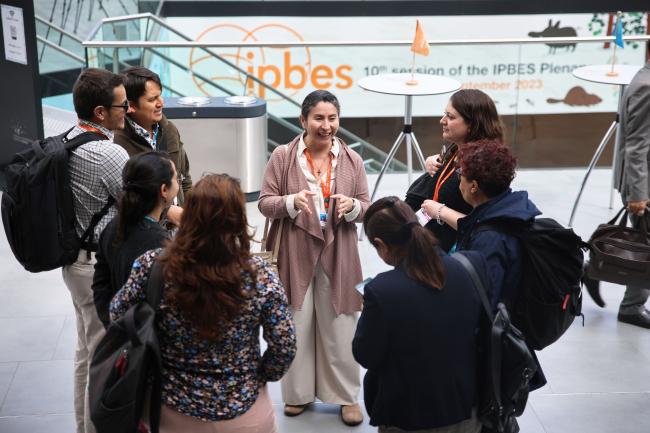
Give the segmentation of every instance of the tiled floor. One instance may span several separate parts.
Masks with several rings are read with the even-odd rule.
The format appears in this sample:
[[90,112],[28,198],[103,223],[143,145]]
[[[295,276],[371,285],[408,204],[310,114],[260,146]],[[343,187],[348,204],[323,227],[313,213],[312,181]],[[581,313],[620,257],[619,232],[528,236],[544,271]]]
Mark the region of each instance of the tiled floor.
[[[585,327],[577,320],[561,341],[538,354],[550,384],[531,395],[528,408],[520,420],[522,433],[650,433],[650,332],[616,322],[616,312],[624,288],[606,284],[602,291],[607,307],[600,310],[589,298],[584,301]],[[58,270],[40,274],[31,274],[23,270],[13,258],[4,236],[0,236],[0,384],[0,433],[34,432],[69,433],[74,431],[72,396],[72,364],[75,342],[75,322],[69,295]],[[566,224],[583,170],[537,170],[519,172],[514,189],[527,189],[532,199],[544,213]],[[338,420],[338,407],[316,404],[298,418],[284,418],[278,384],[271,384],[271,392],[278,416],[279,431],[288,433],[376,431],[366,423],[356,428],[346,427]],[[614,213],[607,208],[610,170],[597,170],[590,180],[574,225],[581,236],[587,238],[597,225]],[[365,276],[371,276],[387,268],[379,259],[370,245],[365,241],[359,244]],[[382,182],[380,195],[403,195],[407,184],[406,175],[387,175]],[[249,204],[250,222],[258,227],[263,221],[254,204]]]

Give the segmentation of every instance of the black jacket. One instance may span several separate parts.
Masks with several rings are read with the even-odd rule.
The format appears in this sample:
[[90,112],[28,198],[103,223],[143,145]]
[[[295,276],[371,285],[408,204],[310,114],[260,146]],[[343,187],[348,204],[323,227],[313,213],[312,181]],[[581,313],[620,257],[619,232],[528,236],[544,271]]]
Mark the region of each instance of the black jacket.
[[[476,336],[482,309],[478,295],[468,274],[459,262],[436,249],[441,256],[446,273],[446,282],[442,290],[436,290],[409,278],[401,267],[382,273],[365,286],[364,305],[353,342],[353,353],[356,360],[368,370],[364,379],[365,406],[370,416],[370,424],[393,426],[406,430],[428,429],[455,424],[471,417],[472,408],[476,403],[476,377],[477,359]],[[485,262],[480,254],[468,252],[467,256],[472,260],[481,278],[485,278]]]
[[[406,194],[405,201],[416,212],[420,209],[424,200],[433,198],[436,183],[442,170],[440,170],[432,177],[426,172],[412,183]],[[472,208],[469,204],[465,202],[459,190],[460,178],[456,170],[442,185],[439,192],[439,202],[445,204],[450,208],[464,214],[470,213]],[[439,241],[441,247],[446,253],[450,250],[456,241],[456,230],[446,224],[440,226],[434,218],[426,225],[427,229],[431,230]]]
[[147,251],[161,247],[168,236],[168,232],[157,223],[144,219],[127,233],[126,239],[116,247],[113,243],[117,232],[118,226],[116,217],[109,223],[100,236],[92,285],[93,297],[99,318],[107,329],[109,322],[109,308],[110,302],[115,294],[124,284],[129,277],[134,260]]

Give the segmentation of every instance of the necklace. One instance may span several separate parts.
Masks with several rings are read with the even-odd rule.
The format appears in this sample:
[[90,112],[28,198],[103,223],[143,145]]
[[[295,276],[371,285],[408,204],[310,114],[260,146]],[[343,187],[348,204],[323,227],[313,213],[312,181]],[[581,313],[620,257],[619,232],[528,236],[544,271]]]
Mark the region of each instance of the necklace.
[[322,174],[322,169],[326,161],[331,162],[331,147],[326,159],[325,157],[320,163],[316,169],[313,158],[309,149],[305,147],[305,155],[312,170],[312,172],[319,180]]

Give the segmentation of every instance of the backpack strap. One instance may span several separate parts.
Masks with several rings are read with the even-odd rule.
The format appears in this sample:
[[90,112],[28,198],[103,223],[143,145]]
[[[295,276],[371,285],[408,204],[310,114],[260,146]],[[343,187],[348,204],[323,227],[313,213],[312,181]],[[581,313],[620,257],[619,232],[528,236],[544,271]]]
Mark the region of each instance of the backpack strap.
[[459,252],[456,252],[449,256],[460,262],[470,276],[474,284],[475,289],[479,296],[484,309],[491,323],[493,320],[493,315],[490,303],[488,299],[486,290],[483,283],[471,261],[466,256]]
[[146,295],[146,302],[157,311],[160,302],[162,298],[162,293],[164,286],[164,279],[162,271],[162,265],[155,259],[150,270],[147,286]]
[[94,230],[95,228],[101,220],[108,212],[111,207],[116,201],[114,197],[110,196],[107,202],[99,212],[95,213],[92,217],[89,225],[82,235],[80,239],[80,243],[81,247],[87,250],[88,258],[90,261],[90,252],[96,250],[96,245],[93,243],[94,239]]
[[[90,253],[96,250],[96,245],[94,245],[94,229],[101,220],[108,212],[111,206],[115,203],[115,199],[110,195],[107,202],[101,210],[93,215],[89,225],[80,238],[80,244],[81,248],[86,249],[88,258],[90,261]],[[65,144],[66,151],[70,152],[87,143],[94,141],[101,141],[106,139],[97,133],[89,131],[86,131],[68,140],[66,137],[74,128],[74,127],[61,134],[62,140]]]
[[84,144],[94,141],[104,141],[107,139],[105,137],[94,132],[86,131],[70,139],[66,139],[67,135],[75,128],[73,128],[62,134],[62,139],[65,144],[65,147],[68,152],[74,150]]
[[[159,316],[159,306],[164,288],[164,279],[162,266],[158,260],[154,260],[150,271],[146,289],[146,302],[153,308],[156,313],[155,325],[157,330],[157,324]],[[150,414],[149,412],[150,433],[158,433],[159,429],[162,396],[161,381],[160,379],[161,371],[158,371],[152,382],[150,397]]]
[[[494,397],[499,407],[500,414],[499,419],[501,419],[502,412],[501,393],[501,343],[501,334],[498,329],[494,326],[490,326],[490,346],[491,366],[490,373]],[[469,259],[461,253],[457,252],[450,256],[457,260],[463,266],[470,276],[474,284],[474,287],[480,298],[484,309],[491,325],[493,324],[494,318],[484,285],[475,268]],[[498,308],[502,308],[501,304]]]

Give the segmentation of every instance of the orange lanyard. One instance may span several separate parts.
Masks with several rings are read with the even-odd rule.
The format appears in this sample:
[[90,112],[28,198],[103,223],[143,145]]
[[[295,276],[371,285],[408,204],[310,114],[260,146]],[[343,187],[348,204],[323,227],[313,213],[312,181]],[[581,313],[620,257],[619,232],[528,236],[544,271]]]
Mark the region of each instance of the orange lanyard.
[[320,176],[316,175],[316,171],[314,167],[313,159],[310,153],[306,147],[304,152],[313,175],[316,177],[323,193],[325,210],[329,208],[330,197],[331,193],[331,182],[332,160],[332,156],[331,151],[328,155],[328,159],[329,157],[326,179],[325,183],[322,182]]
[[436,183],[433,198],[434,201],[438,201],[439,193],[440,189],[442,186],[455,170],[455,161],[454,163],[455,156],[455,152],[448,161],[447,165],[443,169]]
[[100,135],[105,139],[108,140],[108,138],[102,131],[97,128],[88,125],[82,124],[78,124],[78,126],[86,131],[90,132],[94,132]]

